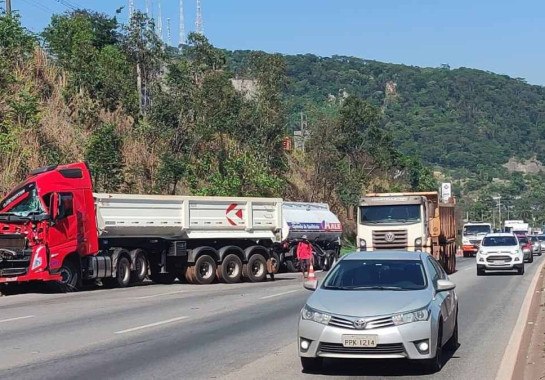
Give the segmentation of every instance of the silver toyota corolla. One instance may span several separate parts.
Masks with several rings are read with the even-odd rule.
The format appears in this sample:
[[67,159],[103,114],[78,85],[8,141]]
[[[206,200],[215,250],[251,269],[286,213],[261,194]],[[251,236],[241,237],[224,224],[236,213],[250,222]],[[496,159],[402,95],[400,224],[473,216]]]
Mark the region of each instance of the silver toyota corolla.
[[346,255],[331,270],[321,284],[307,282],[304,287],[315,291],[309,298],[300,315],[298,334],[299,354],[304,371],[316,371],[320,369],[324,358],[371,359],[393,359],[404,358],[421,360],[432,373],[441,370],[443,348],[453,350],[458,347],[458,302],[455,287],[437,261],[425,253],[382,251],[378,252],[359,252]]

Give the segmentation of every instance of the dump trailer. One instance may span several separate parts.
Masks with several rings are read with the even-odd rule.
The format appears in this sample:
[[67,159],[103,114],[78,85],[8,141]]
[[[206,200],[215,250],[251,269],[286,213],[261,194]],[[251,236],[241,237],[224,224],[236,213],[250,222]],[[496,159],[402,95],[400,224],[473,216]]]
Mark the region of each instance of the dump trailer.
[[305,237],[313,245],[314,261],[318,268],[327,271],[339,257],[341,248],[342,226],[338,218],[330,209],[328,204],[322,203],[290,202],[283,202],[282,206],[283,224],[282,231],[283,243],[280,247],[280,262],[285,266],[288,271],[296,271],[300,268],[299,263],[296,257],[296,248],[299,242]]
[[83,162],[68,165],[43,167],[33,171],[26,180],[7,195],[0,203],[0,283],[18,283],[30,281],[54,281],[66,288],[76,288],[86,281],[100,281],[107,285],[123,287],[143,281],[148,275],[156,283],[172,283],[178,278],[189,283],[208,284],[217,279],[229,283],[239,282],[244,279],[253,282],[265,280],[268,273],[277,272],[279,264],[274,248],[282,243],[282,199],[272,198],[206,197],[138,195],[93,193],[89,170]]
[[438,192],[412,192],[408,193],[376,193],[368,194],[361,199],[358,211],[357,242],[359,251],[392,250],[423,251],[431,254],[437,259],[448,273],[454,273],[456,265],[456,242],[455,199],[451,198],[446,202],[441,202]]

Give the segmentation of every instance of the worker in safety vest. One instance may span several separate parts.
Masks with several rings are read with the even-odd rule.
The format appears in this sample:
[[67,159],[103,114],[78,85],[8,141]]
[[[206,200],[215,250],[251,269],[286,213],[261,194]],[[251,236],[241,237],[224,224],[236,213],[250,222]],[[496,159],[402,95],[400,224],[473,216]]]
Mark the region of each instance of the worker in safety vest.
[[300,263],[301,269],[306,278],[308,271],[312,258],[312,244],[307,240],[307,236],[303,234],[302,238],[303,240],[298,243],[296,254],[298,259]]

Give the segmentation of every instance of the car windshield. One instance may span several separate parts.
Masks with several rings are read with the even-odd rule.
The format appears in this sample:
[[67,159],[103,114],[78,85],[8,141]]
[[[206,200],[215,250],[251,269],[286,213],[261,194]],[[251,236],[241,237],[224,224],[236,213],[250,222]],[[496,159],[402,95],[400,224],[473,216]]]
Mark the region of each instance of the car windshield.
[[490,226],[488,225],[472,225],[468,226],[465,226],[463,230],[463,234],[466,235],[471,235],[486,234],[492,232]]
[[417,205],[391,205],[369,206],[365,206],[360,208],[361,224],[370,223],[384,223],[407,222],[415,223],[420,221],[420,205],[416,204]]
[[338,263],[325,280],[322,287],[325,289],[346,290],[418,290],[426,288],[427,284],[426,278],[422,263],[416,260],[393,260],[364,259],[360,260],[343,260]]
[[526,244],[528,243],[528,239],[525,237],[519,237],[518,240],[519,240],[519,244]]
[[513,236],[488,236],[484,238],[482,242],[482,246],[516,246],[517,244],[516,238]]

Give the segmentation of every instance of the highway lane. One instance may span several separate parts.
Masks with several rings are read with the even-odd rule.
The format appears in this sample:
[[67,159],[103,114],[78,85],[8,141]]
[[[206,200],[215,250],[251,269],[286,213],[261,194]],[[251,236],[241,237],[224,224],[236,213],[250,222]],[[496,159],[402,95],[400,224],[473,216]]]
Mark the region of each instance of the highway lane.
[[[228,378],[294,378],[317,377],[302,374],[294,343],[298,314],[309,293],[303,289],[299,275],[285,274],[278,281],[256,284],[197,286],[180,284],[168,286],[153,285],[123,289],[101,290],[67,294],[27,294],[0,298],[0,378],[131,378],[189,378],[193,379]],[[534,264],[527,265],[527,275],[476,277],[474,258],[459,258],[458,272],[451,277],[457,283],[460,300],[460,337],[462,345],[436,378],[493,378],[532,274],[541,258],[536,258]],[[336,378],[382,375],[421,377],[415,366],[403,363],[387,364],[379,362],[351,363],[327,362],[323,376]]]

